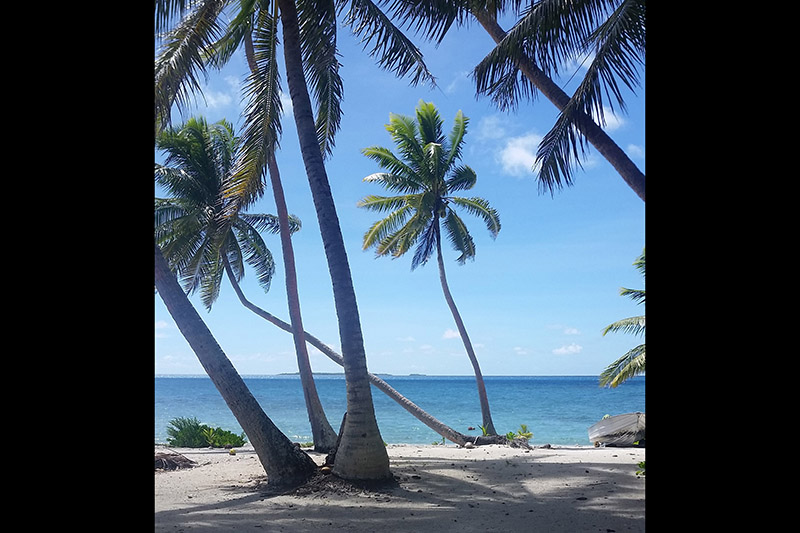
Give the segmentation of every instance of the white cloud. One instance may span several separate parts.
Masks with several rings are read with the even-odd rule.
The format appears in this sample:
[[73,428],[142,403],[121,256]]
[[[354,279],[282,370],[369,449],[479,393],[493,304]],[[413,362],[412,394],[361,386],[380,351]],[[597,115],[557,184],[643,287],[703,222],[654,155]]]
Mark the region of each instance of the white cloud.
[[524,176],[531,173],[536,159],[536,151],[538,146],[542,139],[540,135],[534,133],[530,133],[522,136],[509,138],[500,152],[499,159],[504,171],[509,174],[517,176]]
[[566,327],[564,330],[564,334],[569,335],[579,335],[580,333],[578,329],[573,327]]
[[500,139],[506,136],[507,134],[504,124],[504,119],[499,115],[490,115],[482,118],[478,123],[476,133],[479,140],[493,140]]
[[168,334],[161,330],[169,329],[169,324],[164,321],[156,321],[155,324],[155,338],[167,338]]
[[415,338],[410,336],[405,337],[397,338],[398,341],[403,342],[414,342],[415,340]]
[[447,339],[460,338],[458,331],[451,329],[447,329],[444,333],[442,337],[443,339]]
[[626,153],[633,158],[638,159],[644,159],[644,150],[640,146],[633,144],[629,144],[626,148]]
[[293,109],[292,102],[290,96],[282,91],[280,91],[280,99],[284,115],[290,115]]
[[447,86],[444,91],[447,94],[453,94],[460,86],[469,81],[469,71],[463,71],[458,73],[454,79]]
[[553,350],[552,354],[553,353],[557,355],[568,355],[580,353],[582,351],[583,347],[575,343],[571,343],[570,345],[561,347]]
[[526,355],[529,353],[527,349],[520,347],[514,347],[513,350],[516,355]]

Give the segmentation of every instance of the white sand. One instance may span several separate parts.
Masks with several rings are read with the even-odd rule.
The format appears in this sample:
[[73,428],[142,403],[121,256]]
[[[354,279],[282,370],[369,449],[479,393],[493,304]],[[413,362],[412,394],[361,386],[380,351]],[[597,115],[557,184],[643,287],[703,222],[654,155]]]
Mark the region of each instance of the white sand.
[[[250,445],[240,449],[232,456],[225,450],[157,448],[155,452],[173,450],[199,463],[195,468],[155,472],[155,532],[212,531],[307,532],[476,532],[636,532],[645,530],[645,478],[636,475],[637,463],[646,459],[644,448],[555,447],[526,450],[497,445],[481,446],[470,449],[453,446],[389,445],[390,467],[398,484],[373,492],[358,490],[303,491],[299,494],[269,495],[264,491],[265,473]],[[322,464],[325,455],[310,453],[318,464]]]

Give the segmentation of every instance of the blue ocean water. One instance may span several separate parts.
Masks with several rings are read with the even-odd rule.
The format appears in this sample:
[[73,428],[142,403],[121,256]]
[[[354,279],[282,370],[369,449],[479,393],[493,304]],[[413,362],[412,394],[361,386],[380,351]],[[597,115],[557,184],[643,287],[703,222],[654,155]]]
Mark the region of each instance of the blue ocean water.
[[[590,445],[586,429],[604,416],[637,411],[645,412],[645,376],[640,376],[627,381],[615,389],[599,388],[597,376],[533,376],[513,377],[485,376],[484,380],[494,423],[498,433],[516,432],[524,423],[532,433],[531,445]],[[380,376],[391,386],[439,420],[466,435],[480,435],[481,416],[474,376]],[[169,421],[178,417],[195,417],[211,427],[220,427],[238,434],[243,431],[208,376],[184,377],[156,376],[155,381],[155,443],[166,443]],[[243,376],[246,384],[272,421],[293,441],[308,442],[312,440],[299,377],[295,375],[275,376]],[[373,401],[383,441],[390,443],[430,444],[442,438],[419,421],[382,392],[373,386]],[[315,379],[320,398],[332,427],[337,431],[347,406],[344,375],[316,375]]]

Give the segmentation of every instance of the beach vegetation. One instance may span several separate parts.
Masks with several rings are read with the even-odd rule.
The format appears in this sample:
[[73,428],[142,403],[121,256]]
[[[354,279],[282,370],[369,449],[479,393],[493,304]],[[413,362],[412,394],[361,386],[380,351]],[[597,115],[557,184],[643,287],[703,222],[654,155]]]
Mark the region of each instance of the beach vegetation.
[[476,250],[474,240],[457,209],[481,219],[492,237],[496,237],[501,227],[499,215],[484,198],[456,196],[452,193],[471,189],[478,182],[475,170],[460,162],[469,119],[458,110],[449,136],[444,134],[442,118],[433,103],[419,100],[414,118],[392,113],[386,127],[400,155],[395,155],[390,149],[379,146],[366,147],[361,152],[386,171],[372,174],[364,178],[365,182],[378,184],[399,195],[393,196],[368,195],[358,202],[359,207],[389,215],[372,224],[363,237],[363,249],[374,248],[377,256],[401,257],[415,246],[411,264],[412,270],[426,263],[436,253],[441,287],[475,374],[482,415],[482,429],[486,434],[496,435],[480,366],[462,318],[453,298],[447,281],[442,250],[442,232],[459,255],[456,260],[460,265],[475,258]]
[[256,453],[267,475],[269,484],[274,487],[296,486],[306,481],[316,470],[316,464],[307,454],[296,448],[268,417],[211,333],[188,298],[158,245],[154,242],[154,282],[156,290],[174,321],[240,425],[250,438]]
[[179,417],[171,420],[167,429],[168,438],[167,442],[170,446],[195,448],[202,447],[225,448],[236,446],[242,446],[248,441],[244,433],[238,435],[220,427],[214,428],[202,423],[195,417]]
[[[645,373],[645,343],[643,342],[630,350],[608,366],[600,375],[600,386],[606,386],[614,388],[628,379]],[[612,332],[622,332],[644,337],[645,333],[645,314],[620,320],[609,325],[603,331],[603,335]],[[638,304],[645,304],[645,289],[634,289],[622,288],[619,293],[623,296],[628,296]],[[633,264],[641,274],[644,282],[645,276],[645,249]]]

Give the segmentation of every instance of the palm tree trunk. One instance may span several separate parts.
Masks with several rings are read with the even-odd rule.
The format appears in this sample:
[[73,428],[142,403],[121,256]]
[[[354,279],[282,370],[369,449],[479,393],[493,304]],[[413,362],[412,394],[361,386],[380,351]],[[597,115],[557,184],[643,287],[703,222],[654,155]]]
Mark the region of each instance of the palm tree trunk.
[[[462,446],[468,442],[472,442],[472,438],[457,431],[432,416],[377,376],[368,371],[368,376],[370,383],[383,392],[416,418],[440,435]],[[293,326],[278,318],[247,300],[237,283],[233,281],[233,287],[243,305],[254,313],[287,332],[292,333]],[[312,334],[305,330],[304,337],[307,343],[315,347],[330,359],[340,366],[344,367],[344,361],[341,355],[336,352]]]
[[268,476],[268,485],[276,487],[285,487],[298,485],[306,481],[316,469],[316,465],[312,459],[292,443],[274,424],[265,413],[185,295],[157,245],[155,249],[155,285],[170,314],[198,358],[201,364],[253,445],[258,457]]
[[437,257],[441,284],[446,301],[456,323],[460,335],[473,368],[475,375],[482,415],[483,428],[487,435],[497,435],[490,412],[488,399],[483,378],[477,358],[463,322],[450,291],[446,278],[444,262],[441,247],[441,241],[439,228],[437,223],[436,230],[436,235]]
[[[324,453],[331,453],[334,449],[338,438],[326,416],[317,392],[309,359],[304,333],[298,290],[297,278],[286,203],[275,155],[271,153],[268,157],[268,168],[280,226],[280,234],[286,279],[286,286],[292,333],[298,362],[298,368],[310,423],[315,450]],[[244,37],[245,55],[252,74],[258,73],[251,33],[246,33]]]
[[335,306],[337,314],[347,388],[347,418],[339,436],[340,441],[333,472],[346,479],[388,479],[390,475],[388,456],[380,434],[375,416],[367,370],[366,359],[358,309],[345,247],[316,132],[311,102],[304,76],[297,12],[293,0],[279,0],[283,30],[286,73],[302,155],[320,228],[333,289]]
[[[577,127],[586,138],[617,171],[628,185],[641,199],[645,202],[645,176],[618,145],[586,114],[579,112],[577,119]],[[518,62],[518,67],[531,82],[540,91],[561,111],[565,108],[571,98],[528,58],[524,58]],[[484,10],[474,10],[473,15],[489,34],[496,43],[500,43],[507,34],[498,24],[495,17]]]
[[308,354],[303,325],[299,297],[294,255],[289,226],[288,212],[276,161],[274,155],[269,158],[269,172],[280,225],[280,232],[286,277],[286,286],[292,332],[297,356],[299,371],[310,421],[315,450],[320,452],[327,453],[333,452],[337,441],[337,436],[327,419],[316,389]]

